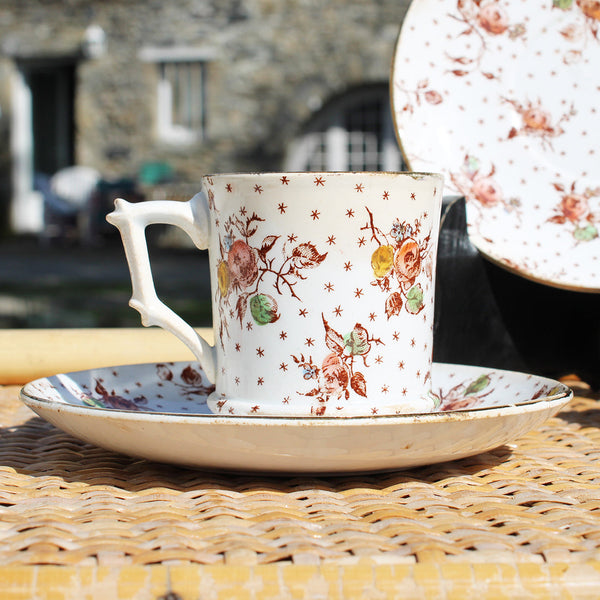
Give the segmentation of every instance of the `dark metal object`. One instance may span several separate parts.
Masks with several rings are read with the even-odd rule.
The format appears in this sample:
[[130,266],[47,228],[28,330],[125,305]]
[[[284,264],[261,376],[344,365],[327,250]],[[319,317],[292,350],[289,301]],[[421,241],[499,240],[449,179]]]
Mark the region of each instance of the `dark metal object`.
[[529,372],[555,378],[574,373],[596,389],[600,386],[600,295],[559,289],[531,281],[504,269],[483,258],[469,240],[466,225],[465,200],[461,199],[443,203],[443,225],[440,232],[436,294],[436,311],[434,335],[434,361],[485,366]]

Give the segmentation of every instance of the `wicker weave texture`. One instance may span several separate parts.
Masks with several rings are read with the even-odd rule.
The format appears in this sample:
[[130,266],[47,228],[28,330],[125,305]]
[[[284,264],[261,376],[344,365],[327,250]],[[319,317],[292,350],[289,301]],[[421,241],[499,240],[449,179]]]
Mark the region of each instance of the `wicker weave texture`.
[[540,568],[546,563],[579,564],[600,559],[600,407],[596,400],[578,397],[559,415],[511,445],[468,459],[401,472],[332,477],[278,477],[197,471],[128,458],[85,444],[49,425],[20,404],[17,386],[0,388],[0,566],[48,565],[108,567],[130,567],[150,565],[182,566],[198,564],[246,568],[272,564],[294,564],[321,568],[328,564],[345,565],[414,566],[422,563],[519,565]]

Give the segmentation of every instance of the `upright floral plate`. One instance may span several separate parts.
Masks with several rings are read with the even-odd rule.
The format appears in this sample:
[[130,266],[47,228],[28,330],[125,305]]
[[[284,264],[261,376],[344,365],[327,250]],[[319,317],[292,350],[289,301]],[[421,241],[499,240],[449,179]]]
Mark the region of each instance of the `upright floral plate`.
[[466,197],[470,239],[486,257],[525,277],[556,287],[593,292],[600,292],[600,8],[597,0],[413,0],[402,27],[393,62],[391,93],[397,134],[410,168],[444,173],[446,192]]
[[57,375],[28,383],[20,392],[24,403],[46,420],[80,439],[111,450],[148,459],[210,469],[330,473],[399,469],[456,459],[483,452],[513,440],[554,414],[571,399],[572,393],[566,386],[549,379],[519,373],[455,365],[435,364],[432,375],[433,389],[438,399],[439,410],[430,414],[387,416],[299,418],[252,416],[248,417],[212,415],[207,407],[206,399],[212,388],[195,362],[122,366]]

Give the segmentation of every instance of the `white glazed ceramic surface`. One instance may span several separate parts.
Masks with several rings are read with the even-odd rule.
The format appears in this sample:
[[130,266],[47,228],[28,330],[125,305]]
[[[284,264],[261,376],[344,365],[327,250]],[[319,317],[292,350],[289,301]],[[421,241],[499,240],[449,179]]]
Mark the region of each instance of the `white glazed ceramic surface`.
[[395,53],[391,89],[397,133],[410,167],[445,173],[447,193],[466,197],[470,239],[486,256],[521,275],[552,286],[600,292],[600,109],[597,102],[600,95],[600,10],[597,0],[413,0],[404,22]]
[[[438,175],[410,173],[259,173],[204,176],[203,193],[190,202],[198,239],[208,246],[213,296],[213,316],[216,345],[211,351],[215,367],[216,392],[209,397],[209,407],[218,414],[337,416],[426,412],[435,408],[435,399],[430,395],[433,333],[434,280],[443,179]],[[146,204],[139,211],[160,207],[167,222],[174,204],[179,211],[181,203]],[[134,273],[140,252],[132,251],[125,230],[121,229]],[[138,294],[135,304],[150,305],[144,294]],[[111,218],[116,221],[124,217],[121,204]],[[205,218],[204,196],[211,216]],[[204,366],[205,349],[197,358]]]
[[153,460],[210,469],[335,473],[398,469],[457,459],[486,451],[515,439],[553,415],[573,397],[566,386],[549,379],[520,373],[457,365],[433,364],[433,385],[439,409],[432,413],[416,415],[333,418],[301,418],[246,416],[222,416],[211,414],[206,402],[212,386],[196,363],[168,363],[124,366],[61,374],[28,383],[20,392],[24,403],[46,420],[80,439],[117,452]]

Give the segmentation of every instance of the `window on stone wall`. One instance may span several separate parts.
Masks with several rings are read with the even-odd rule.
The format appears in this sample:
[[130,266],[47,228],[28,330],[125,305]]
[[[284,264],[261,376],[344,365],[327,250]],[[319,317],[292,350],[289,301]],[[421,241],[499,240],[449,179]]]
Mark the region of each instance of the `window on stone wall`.
[[204,92],[205,88],[205,62],[178,62],[159,62],[159,71],[160,75],[157,94],[157,129],[160,138],[166,141],[174,142],[189,143],[201,140],[205,129],[205,123],[206,117]]
[[206,71],[210,53],[205,50],[182,48],[145,48],[139,53],[142,60],[155,63],[157,72],[156,109],[156,129],[159,140],[175,144],[191,144],[202,140],[205,134],[207,117],[206,102]]
[[389,92],[387,84],[351,90],[342,96],[334,99],[316,114],[306,126],[303,133],[292,143],[286,158],[286,169],[293,171],[316,171],[320,170],[339,171],[393,171],[405,168],[395,135],[389,101]]

